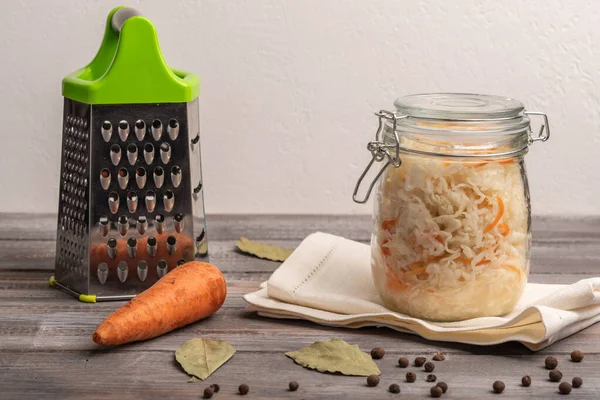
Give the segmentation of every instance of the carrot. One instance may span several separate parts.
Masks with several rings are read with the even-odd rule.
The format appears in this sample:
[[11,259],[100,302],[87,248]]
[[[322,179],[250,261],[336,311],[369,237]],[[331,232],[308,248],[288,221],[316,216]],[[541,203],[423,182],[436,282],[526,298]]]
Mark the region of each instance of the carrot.
[[502,217],[504,213],[504,204],[501,198],[497,196],[496,200],[497,199],[499,209],[498,213],[494,219],[484,230],[483,234],[490,232],[498,223]]
[[501,235],[505,237],[509,235],[510,230],[507,224],[503,223],[498,225],[498,230]]
[[483,260],[479,262],[475,265],[478,266],[485,265],[491,263],[491,261],[489,260]]
[[98,327],[92,337],[95,343],[105,345],[116,345],[153,338],[212,315],[221,307],[226,297],[226,282],[222,274],[217,267],[207,263],[196,261],[192,261],[184,264],[170,272],[145,291],[135,297],[104,320]]

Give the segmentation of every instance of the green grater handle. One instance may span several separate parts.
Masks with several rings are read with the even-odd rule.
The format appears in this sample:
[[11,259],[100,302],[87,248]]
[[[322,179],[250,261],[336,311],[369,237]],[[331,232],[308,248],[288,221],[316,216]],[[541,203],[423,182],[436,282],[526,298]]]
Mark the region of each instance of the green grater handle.
[[74,72],[63,79],[63,96],[76,101],[89,104],[136,104],[190,102],[198,96],[200,84],[198,76],[191,73],[169,68],[164,59],[159,45],[156,30],[152,22],[132,9],[117,7],[110,12],[107,19],[104,37],[99,50],[94,59],[86,66]]

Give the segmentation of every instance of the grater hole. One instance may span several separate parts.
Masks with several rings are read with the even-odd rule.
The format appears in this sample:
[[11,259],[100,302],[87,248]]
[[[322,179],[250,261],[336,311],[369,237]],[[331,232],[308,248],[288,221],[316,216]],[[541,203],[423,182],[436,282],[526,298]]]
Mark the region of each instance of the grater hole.
[[140,119],[141,120],[137,120],[135,124],[136,128],[140,130],[145,128],[145,123],[144,121]]
[[128,125],[127,121],[123,120],[119,122],[119,128],[123,130],[128,129]]
[[170,119],[169,122],[169,126],[170,128],[174,128],[178,127],[178,121],[175,119]]
[[157,129],[161,127],[162,125],[161,121],[157,119],[155,119],[152,124],[152,127]]

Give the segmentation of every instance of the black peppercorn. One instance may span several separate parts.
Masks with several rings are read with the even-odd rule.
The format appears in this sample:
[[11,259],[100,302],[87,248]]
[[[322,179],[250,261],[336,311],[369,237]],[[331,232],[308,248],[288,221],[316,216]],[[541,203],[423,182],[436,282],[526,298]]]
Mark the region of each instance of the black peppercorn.
[[439,352],[435,354],[432,359],[435,361],[444,361],[445,359],[445,355],[443,353]]
[[369,387],[373,387],[378,385],[380,380],[380,378],[376,375],[369,375],[367,378],[367,384]]
[[400,393],[400,388],[398,384],[391,384],[388,389],[390,393],[394,393],[395,394]]
[[568,394],[571,392],[572,388],[571,384],[567,382],[561,382],[558,388],[560,393],[563,394]]
[[441,382],[437,383],[437,386],[441,388],[443,392],[443,394],[444,392],[445,394],[448,389],[448,385],[444,382]]
[[238,392],[242,395],[246,395],[249,391],[250,388],[249,387],[247,384],[243,384],[238,387]]
[[289,390],[292,391],[296,391],[299,387],[299,386],[298,382],[294,381],[291,381],[289,384]]
[[419,367],[423,366],[424,363],[425,365],[426,359],[425,357],[417,357],[414,361],[414,366]]
[[438,387],[440,386],[435,386],[430,389],[430,391],[431,397],[438,398],[442,396],[443,392],[442,388]]
[[437,379],[436,375],[432,374],[428,374],[430,375],[427,375],[426,380],[428,382],[435,382]]
[[558,364],[558,360],[554,357],[550,356],[545,359],[545,368],[551,370],[556,368]]
[[406,381],[411,383],[416,381],[416,374],[412,372],[408,372],[406,375]]
[[582,386],[582,378],[580,377],[574,377],[572,381],[572,385],[574,388],[578,388]]
[[212,398],[214,393],[214,391],[211,387],[207,387],[206,389],[205,387],[203,394],[203,398],[208,399]]
[[501,381],[495,381],[493,384],[493,391],[498,394],[503,392],[505,388],[505,384]]
[[574,350],[571,354],[571,360],[574,362],[580,362],[583,360],[584,356],[583,352],[582,352],[579,350]]
[[426,362],[424,365],[424,370],[427,372],[433,372],[435,368],[435,364],[431,362]]
[[555,382],[560,382],[563,376],[563,374],[558,370],[552,370],[551,372],[550,370],[549,377],[550,381]]
[[409,360],[407,358],[403,357],[402,357],[398,359],[398,363],[399,367],[404,368],[408,367],[409,363]]
[[376,347],[371,350],[371,357],[374,359],[379,359],[383,358],[385,354],[385,350],[383,348],[379,347]]
[[531,384],[531,380],[530,376],[523,376],[521,382],[523,387],[529,387]]
[[220,386],[217,384],[212,384],[211,383],[210,388],[212,388],[214,393],[218,393],[220,390]]

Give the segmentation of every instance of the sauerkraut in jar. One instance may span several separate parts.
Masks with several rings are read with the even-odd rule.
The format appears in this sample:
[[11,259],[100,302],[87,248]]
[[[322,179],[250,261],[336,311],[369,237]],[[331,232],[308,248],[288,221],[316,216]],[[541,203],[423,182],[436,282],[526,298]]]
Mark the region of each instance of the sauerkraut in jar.
[[[547,119],[542,113],[527,113],[519,101],[495,96],[460,94],[430,94],[403,97],[395,101],[396,113],[381,112],[376,141],[369,144],[374,161],[388,161],[377,176],[371,249],[371,265],[375,285],[385,306],[392,310],[420,318],[441,321],[455,321],[478,317],[504,315],[512,310],[522,294],[528,279],[531,241],[529,192],[523,158],[532,141],[547,139],[549,135]],[[532,136],[528,114],[543,115],[546,122],[536,137]]]

